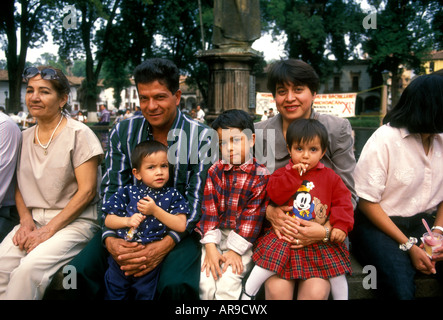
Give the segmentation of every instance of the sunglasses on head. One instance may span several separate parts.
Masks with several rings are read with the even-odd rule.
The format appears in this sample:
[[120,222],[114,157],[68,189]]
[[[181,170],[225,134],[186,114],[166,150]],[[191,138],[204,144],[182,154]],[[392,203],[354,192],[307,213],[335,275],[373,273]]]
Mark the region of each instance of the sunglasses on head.
[[45,80],[55,80],[59,79],[59,77],[54,69],[46,68],[40,71],[35,67],[29,67],[24,70],[24,71],[22,75],[23,79],[27,81],[32,78],[38,74],[40,74],[42,79]]

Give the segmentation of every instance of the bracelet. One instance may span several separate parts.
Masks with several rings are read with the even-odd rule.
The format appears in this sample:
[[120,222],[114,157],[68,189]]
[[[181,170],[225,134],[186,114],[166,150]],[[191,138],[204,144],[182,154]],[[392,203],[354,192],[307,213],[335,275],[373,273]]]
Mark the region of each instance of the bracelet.
[[439,226],[433,226],[431,229],[431,231],[434,231],[435,229],[440,230],[443,234],[443,227]]
[[325,227],[324,228],[326,233],[325,235],[325,239],[324,237],[323,242],[325,242],[329,241],[329,236],[330,232],[329,228]]
[[413,245],[417,243],[417,238],[411,237],[410,237],[406,243],[402,244],[399,245],[399,247],[402,251],[406,251],[410,250]]

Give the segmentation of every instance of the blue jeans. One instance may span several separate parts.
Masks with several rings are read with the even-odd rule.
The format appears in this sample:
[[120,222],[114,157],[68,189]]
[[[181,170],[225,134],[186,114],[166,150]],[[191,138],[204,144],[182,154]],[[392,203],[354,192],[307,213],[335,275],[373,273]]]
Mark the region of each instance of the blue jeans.
[[[399,249],[399,244],[375,226],[362,213],[357,210],[355,216],[354,230],[350,234],[352,252],[362,265],[372,265],[376,268],[377,280],[377,284],[376,295],[380,298],[388,299],[409,300],[415,299],[415,288],[414,277],[417,271],[412,264],[409,254]],[[420,238],[426,230],[422,222],[423,217],[431,227],[434,222],[436,216],[424,213],[420,213],[414,216],[406,218],[400,217],[391,217],[391,219],[407,237],[416,237],[420,242]]]

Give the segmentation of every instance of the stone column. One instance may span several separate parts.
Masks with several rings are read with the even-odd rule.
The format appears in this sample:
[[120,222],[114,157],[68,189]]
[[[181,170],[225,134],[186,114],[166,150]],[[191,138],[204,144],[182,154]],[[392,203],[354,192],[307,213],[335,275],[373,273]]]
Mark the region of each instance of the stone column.
[[229,109],[240,109],[252,114],[255,114],[255,82],[251,72],[253,65],[262,58],[261,54],[257,51],[251,48],[234,47],[236,48],[228,48],[199,51],[197,55],[199,59],[207,64],[210,72],[207,107],[208,111],[206,119],[210,122],[218,116],[222,112]]

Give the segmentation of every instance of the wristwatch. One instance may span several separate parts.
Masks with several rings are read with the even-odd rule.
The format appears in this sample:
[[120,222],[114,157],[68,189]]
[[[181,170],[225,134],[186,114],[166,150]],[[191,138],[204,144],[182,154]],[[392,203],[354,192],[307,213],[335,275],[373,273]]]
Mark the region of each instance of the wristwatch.
[[399,247],[402,251],[406,251],[410,250],[413,245],[417,243],[418,239],[414,237],[410,237],[407,242],[399,245]]
[[324,237],[323,242],[328,242],[329,240],[330,231],[328,227],[324,227],[326,233],[325,235],[325,239]]

